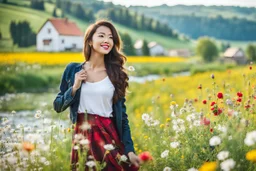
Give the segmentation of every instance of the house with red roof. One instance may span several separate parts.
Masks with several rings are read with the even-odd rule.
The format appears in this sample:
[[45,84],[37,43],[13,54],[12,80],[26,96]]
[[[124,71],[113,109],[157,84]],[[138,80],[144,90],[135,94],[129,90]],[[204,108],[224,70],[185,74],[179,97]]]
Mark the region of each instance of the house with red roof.
[[37,51],[48,51],[52,52],[65,51],[81,51],[83,48],[83,32],[79,29],[75,23],[70,21],[66,18],[51,18],[46,21],[38,31],[36,41]]

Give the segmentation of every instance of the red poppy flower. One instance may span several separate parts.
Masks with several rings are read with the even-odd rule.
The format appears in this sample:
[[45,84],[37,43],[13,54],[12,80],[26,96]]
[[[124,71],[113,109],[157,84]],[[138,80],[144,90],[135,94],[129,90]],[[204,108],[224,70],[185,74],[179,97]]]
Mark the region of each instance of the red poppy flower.
[[218,109],[213,111],[214,115],[217,116],[221,114],[222,112],[222,111],[219,107]]
[[143,152],[137,156],[144,162],[149,161],[153,159],[153,158],[149,152],[148,151],[144,151],[146,152]]
[[198,87],[198,89],[202,89],[202,85],[200,84]]
[[223,93],[219,92],[217,95],[217,96],[219,99],[223,99]]
[[241,102],[242,100],[243,99],[239,98],[238,97],[237,102]]
[[203,104],[207,104],[207,100],[203,100],[202,102]]
[[251,108],[250,107],[249,103],[248,105],[245,105],[246,110],[247,109]]
[[213,106],[217,103],[213,102],[212,101],[211,106]]
[[200,122],[202,125],[209,125],[210,124],[210,120],[204,117]]
[[237,95],[238,97],[242,97],[244,95],[240,92],[238,92]]
[[213,132],[213,128],[210,128],[210,132]]
[[252,66],[250,66],[249,69],[252,70]]

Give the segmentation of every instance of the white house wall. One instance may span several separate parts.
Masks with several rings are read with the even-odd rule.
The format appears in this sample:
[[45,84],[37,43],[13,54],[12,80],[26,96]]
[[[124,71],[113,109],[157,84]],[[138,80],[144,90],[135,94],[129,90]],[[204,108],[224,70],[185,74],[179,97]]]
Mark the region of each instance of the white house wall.
[[159,55],[163,55],[165,52],[164,48],[162,46],[158,45],[156,46],[155,46],[151,48],[150,49],[150,55],[152,56]]
[[[58,46],[60,51],[63,51],[74,48],[75,45],[75,49],[80,50],[84,49],[83,48],[83,36],[72,36],[60,35],[59,37]],[[64,43],[61,42],[64,40]]]
[[[59,35],[57,31],[51,23],[51,22],[48,21],[43,27],[37,35],[37,51],[59,51],[59,44],[58,39],[59,41]],[[50,44],[48,45],[44,45],[43,40],[45,40],[46,39],[50,39],[52,40]],[[48,29],[51,29],[51,32],[49,33],[48,34]]]

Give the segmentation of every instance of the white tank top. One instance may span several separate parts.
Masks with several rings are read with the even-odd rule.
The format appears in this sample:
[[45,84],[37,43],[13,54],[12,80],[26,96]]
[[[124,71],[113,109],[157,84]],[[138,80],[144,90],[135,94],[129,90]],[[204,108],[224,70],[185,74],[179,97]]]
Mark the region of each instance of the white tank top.
[[103,80],[96,82],[93,83],[89,82],[82,83],[81,88],[80,102],[79,104],[78,113],[85,113],[85,111],[90,114],[94,114],[105,117],[113,117],[112,113],[113,111],[112,107],[113,101],[112,101],[114,93],[115,88],[114,87],[108,76],[103,79]]

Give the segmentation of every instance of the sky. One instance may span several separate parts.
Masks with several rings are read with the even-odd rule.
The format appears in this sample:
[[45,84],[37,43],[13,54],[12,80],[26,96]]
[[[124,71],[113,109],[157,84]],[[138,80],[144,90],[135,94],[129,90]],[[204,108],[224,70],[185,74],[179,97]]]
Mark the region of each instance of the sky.
[[139,5],[144,6],[158,6],[164,4],[166,4],[170,6],[181,4],[186,5],[207,5],[205,6],[214,5],[233,6],[252,7],[256,7],[256,0],[104,0],[102,1],[109,2],[113,2],[114,4],[118,4],[123,5],[127,7],[131,6],[131,5],[135,6]]

